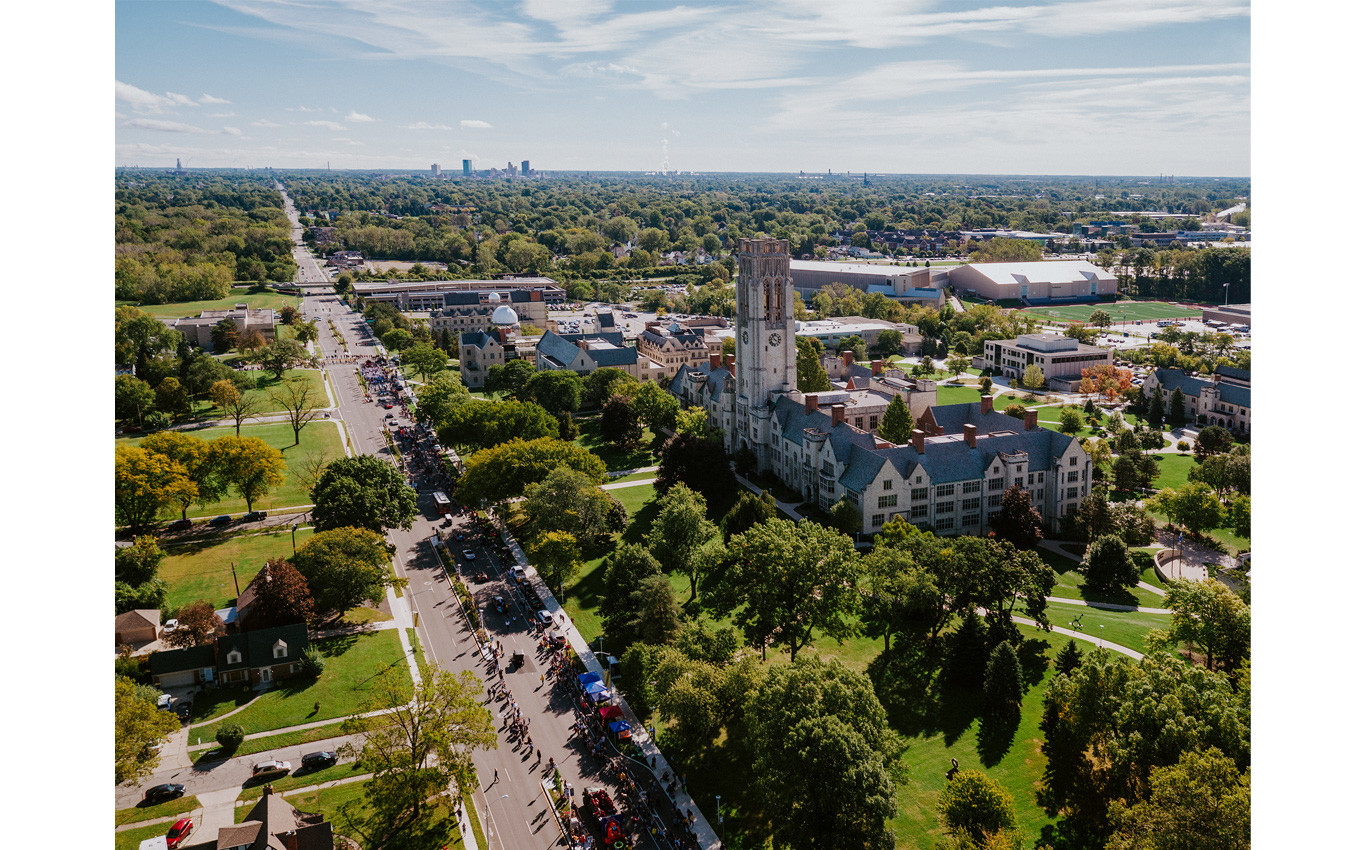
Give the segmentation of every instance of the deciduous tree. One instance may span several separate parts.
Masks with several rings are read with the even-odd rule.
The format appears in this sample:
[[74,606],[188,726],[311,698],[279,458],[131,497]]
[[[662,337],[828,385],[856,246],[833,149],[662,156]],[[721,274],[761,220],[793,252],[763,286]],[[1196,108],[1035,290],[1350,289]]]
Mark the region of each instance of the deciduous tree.
[[307,583],[318,614],[331,612],[338,616],[366,601],[377,603],[385,597],[385,587],[395,583],[388,547],[378,533],[365,528],[343,527],[319,531],[300,547],[291,560],[294,566]]
[[564,580],[573,578],[582,564],[580,550],[573,536],[567,533],[558,531],[550,531],[538,535],[528,548],[527,552],[531,561],[545,578],[547,583],[556,587],[562,593]]
[[294,445],[300,445],[300,431],[310,422],[319,418],[323,411],[320,406],[326,401],[314,391],[308,379],[301,376],[297,376],[281,383],[271,395],[272,399],[285,410],[295,438]]
[[1025,370],[1023,374],[1022,381],[1025,387],[1035,390],[1042,389],[1046,382],[1046,378],[1042,368],[1036,364],[1030,364]]
[[681,614],[682,610],[674,595],[672,586],[667,577],[661,574],[645,578],[630,595],[629,604],[634,614],[628,625],[641,641],[653,644],[668,644],[675,640],[682,628]]
[[179,608],[175,615],[179,626],[173,630],[163,631],[162,638],[163,642],[171,646],[183,648],[211,644],[226,631],[225,625],[210,603],[202,599]]
[[299,571],[286,559],[269,559],[253,581],[255,595],[249,608],[242,619],[241,627],[246,630],[267,628],[297,623],[312,623],[314,619],[315,603],[307,581]]
[[784,645],[794,660],[801,649],[810,644],[817,629],[839,641],[856,633],[852,618],[859,611],[860,597],[857,588],[861,575],[859,560],[851,539],[838,531],[805,520],[795,525],[783,519],[771,519],[731,539],[710,604],[718,611],[735,611],[735,621],[750,645],[765,651],[769,642]]
[[1138,568],[1134,563],[1123,539],[1117,535],[1107,534],[1098,538],[1089,545],[1079,568],[1085,577],[1087,587],[1102,593],[1112,593],[1136,586],[1140,577]]
[[457,486],[461,502],[471,505],[499,502],[522,495],[527,485],[543,481],[555,468],[566,467],[579,471],[597,483],[606,479],[606,468],[602,460],[586,449],[558,439],[544,437],[530,441],[515,439],[498,446],[476,452],[465,460],[465,472]]
[[417,400],[415,412],[417,420],[439,430],[447,421],[457,408],[471,400],[470,392],[461,382],[458,376],[451,372],[442,372],[437,374],[416,391]]
[[732,537],[777,515],[776,501],[771,494],[766,491],[759,495],[746,490],[733,507],[721,520],[718,526],[723,535],[724,542],[729,543]]
[[412,345],[401,353],[402,364],[416,369],[423,378],[424,384],[431,376],[446,370],[448,357],[445,351],[439,350],[426,343]]
[[132,375],[115,375],[115,408],[116,418],[125,422],[136,422],[141,424],[144,412],[151,409],[155,405],[156,399],[155,393],[147,383]]
[[182,519],[187,518],[188,507],[193,504],[206,506],[220,500],[225,489],[217,464],[220,459],[207,442],[188,434],[176,431],[163,431],[148,436],[142,443],[142,448],[169,458],[181,464],[189,477],[195,484],[195,492],[181,491],[176,500],[182,512]]
[[1194,452],[1197,460],[1202,461],[1213,455],[1228,452],[1233,448],[1234,443],[1231,435],[1224,427],[1213,425],[1201,429],[1195,440]]
[[797,389],[803,393],[813,393],[827,391],[831,388],[830,380],[820,362],[823,347],[820,342],[812,338],[799,336],[796,340],[797,352]]
[[159,753],[150,748],[181,727],[179,719],[174,713],[158,709],[155,696],[141,693],[132,679],[120,676],[115,680],[115,722],[114,726],[115,758],[114,767],[116,783],[134,782],[151,775],[159,761]]
[[638,446],[643,436],[643,426],[627,397],[619,394],[613,394],[604,402],[601,420],[601,436],[620,450],[625,451],[631,450]]
[[165,377],[155,387],[156,406],[160,410],[173,418],[179,416],[188,414],[190,409],[190,401],[189,394],[178,379],[174,377]]
[[[359,744],[348,744],[345,751],[355,755],[358,769],[375,775],[366,783],[364,802],[347,806],[340,817],[341,823],[366,839],[366,846],[384,847],[439,846],[445,835],[431,835],[437,813],[435,801],[453,785],[468,793],[477,782],[472,756],[473,750],[495,748],[497,739],[490,712],[483,704],[483,688],[469,671],[454,674],[422,662],[415,684],[405,668],[383,667],[360,710],[342,724],[343,734],[362,736]],[[442,832],[450,827],[448,822],[439,827]]]
[[529,361],[516,359],[503,364],[490,367],[484,386],[485,391],[489,393],[501,393],[516,398],[522,398],[527,383],[536,370]]
[[648,541],[652,553],[666,572],[680,572],[689,578],[691,593],[688,602],[696,598],[702,547],[719,532],[717,527],[707,519],[707,503],[702,495],[683,484],[675,484],[658,500],[659,511],[652,526]]
[[1033,508],[1028,491],[1018,486],[1010,486],[1002,495],[1001,510],[991,525],[998,537],[1022,549],[1029,549],[1036,545],[1042,537],[1042,520],[1038,511]]
[[563,411],[571,413],[577,412],[581,406],[583,393],[583,381],[573,372],[561,370],[549,370],[535,373],[529,377],[524,386],[524,391],[527,396],[553,415],[557,415]]
[[631,398],[641,384],[624,370],[612,367],[605,367],[594,370],[582,380],[583,389],[582,398],[583,404],[589,408],[602,408],[613,394]]
[[254,503],[265,496],[271,488],[285,483],[284,472],[286,465],[282,452],[272,447],[263,440],[253,437],[223,436],[210,442],[211,457],[222,483],[236,491],[246,502],[248,511],[252,511]]
[[315,488],[313,515],[315,527],[320,531],[348,527],[365,528],[380,534],[391,528],[410,529],[416,512],[416,493],[395,466],[370,454],[334,460],[326,467]]
[[1110,364],[1104,364],[1094,367],[1082,368],[1081,393],[1093,394],[1102,396],[1108,401],[1113,402],[1123,397],[1124,393],[1132,384],[1132,374],[1130,370]]
[[216,406],[223,410],[234,423],[235,436],[240,436],[240,429],[244,420],[258,414],[263,406],[259,396],[246,394],[233,382],[221,381],[215,383],[210,389],[210,396]]
[[1105,845],[1106,850],[1249,850],[1251,843],[1250,772],[1245,769],[1240,772],[1234,761],[1211,748],[1200,752],[1183,752],[1175,765],[1153,768],[1149,782],[1151,790],[1147,799],[1133,806],[1112,804],[1111,816],[1118,828]]
[[527,485],[521,507],[533,533],[558,531],[567,533],[591,547],[598,545],[625,528],[627,517],[625,509],[619,501],[599,487],[595,481],[577,470],[563,467],[551,472],[543,481]]
[[168,457],[133,446],[115,446],[115,514],[117,522],[128,526],[134,534],[141,532],[166,508],[197,498],[198,490],[184,466]]
[[272,374],[278,381],[285,371],[309,359],[306,349],[296,341],[283,339],[276,339],[267,346],[258,358],[264,369]]
[[1223,519],[1222,508],[1214,491],[1206,484],[1199,482],[1190,482],[1177,489],[1168,488],[1160,491],[1149,500],[1149,506],[1152,510],[1165,515],[1173,522],[1196,534],[1219,526]]
[[1251,621],[1250,608],[1226,586],[1215,578],[1207,578],[1200,582],[1179,579],[1169,583],[1164,605],[1172,611],[1171,627],[1168,632],[1171,641],[1188,643],[1204,656],[1206,667],[1213,668],[1217,665],[1230,672],[1250,655]]
[[979,770],[969,769],[956,772],[936,801],[940,822],[951,833],[964,833],[973,847],[998,847],[1019,848],[1022,838],[1018,831],[1014,799],[1003,785]]

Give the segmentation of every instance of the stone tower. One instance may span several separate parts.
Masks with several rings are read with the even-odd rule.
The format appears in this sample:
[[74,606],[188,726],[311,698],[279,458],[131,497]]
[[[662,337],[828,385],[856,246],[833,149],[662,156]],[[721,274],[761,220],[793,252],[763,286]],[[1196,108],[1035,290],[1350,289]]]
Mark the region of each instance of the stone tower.
[[765,408],[771,391],[796,391],[796,328],[793,307],[794,293],[789,274],[790,254],[788,241],[770,238],[740,239],[734,253],[738,266],[736,318],[736,344],[737,414],[745,408]]

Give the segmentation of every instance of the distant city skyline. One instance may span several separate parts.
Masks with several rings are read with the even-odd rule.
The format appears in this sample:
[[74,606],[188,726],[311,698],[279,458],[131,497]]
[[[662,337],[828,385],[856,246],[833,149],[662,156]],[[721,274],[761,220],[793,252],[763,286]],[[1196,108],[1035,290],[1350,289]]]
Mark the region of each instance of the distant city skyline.
[[115,3],[115,164],[126,167],[245,167],[428,170],[432,162],[457,175],[465,158],[479,171],[529,161],[536,171],[862,172],[896,174],[1008,174],[1249,176],[1250,172],[1250,10],[1248,0],[1152,0],[1140,8],[1125,0],[891,0],[852,7],[815,0],[669,4],[643,0],[405,3],[370,0],[167,2],[143,0]]

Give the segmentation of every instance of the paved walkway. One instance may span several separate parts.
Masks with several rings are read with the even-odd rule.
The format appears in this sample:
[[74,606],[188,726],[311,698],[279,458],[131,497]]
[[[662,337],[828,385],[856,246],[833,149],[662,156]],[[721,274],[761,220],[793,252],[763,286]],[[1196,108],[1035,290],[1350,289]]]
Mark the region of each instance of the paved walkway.
[[626,482],[600,485],[600,489],[607,490],[619,489],[637,486],[652,485],[658,479],[652,478],[647,479],[643,479]]
[[1081,606],[1106,610],[1125,612],[1133,612],[1163,614],[1172,614],[1171,609],[1099,602],[1077,599],[1048,596],[1045,601],[1062,604]]
[[612,471],[607,473],[610,479],[618,478],[642,472],[655,472],[661,467],[657,466],[652,466],[621,470]]
[[[1135,659],[1142,659],[1144,654],[1112,642],[1077,631],[1056,626],[1051,626],[1052,631],[1076,640],[1090,643],[1122,654]],[[1019,616],[1012,616],[1012,621],[1019,624],[1034,626],[1035,622],[1032,618]]]

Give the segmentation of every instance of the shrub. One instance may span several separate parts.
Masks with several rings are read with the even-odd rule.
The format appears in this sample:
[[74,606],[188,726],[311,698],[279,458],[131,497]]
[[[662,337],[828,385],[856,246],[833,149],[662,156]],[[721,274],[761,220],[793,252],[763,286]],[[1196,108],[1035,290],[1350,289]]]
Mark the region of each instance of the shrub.
[[311,678],[316,678],[321,675],[325,668],[325,661],[320,651],[313,647],[309,647],[304,653],[300,663],[303,674]]
[[233,723],[225,723],[218,726],[215,735],[215,739],[223,750],[231,752],[236,750],[242,743],[245,737],[244,729],[240,725]]
[[1176,447],[1178,451],[1184,453],[1189,451],[1190,446],[1187,442],[1183,440],[1178,442]]

